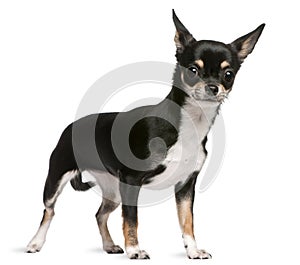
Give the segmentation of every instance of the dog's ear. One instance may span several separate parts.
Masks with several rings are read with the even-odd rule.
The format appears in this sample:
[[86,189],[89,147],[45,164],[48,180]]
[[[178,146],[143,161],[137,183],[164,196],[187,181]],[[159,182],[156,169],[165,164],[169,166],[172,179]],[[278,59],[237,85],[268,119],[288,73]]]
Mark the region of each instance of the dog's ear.
[[178,18],[173,8],[172,10],[173,16],[173,20],[176,28],[176,32],[174,40],[177,48],[177,52],[180,53],[185,49],[185,47],[191,44],[196,41],[190,33],[181,22]]
[[241,64],[247,56],[252,52],[265,26],[265,24],[261,24],[260,26],[253,31],[237,39],[229,45],[237,52],[239,60],[240,60]]

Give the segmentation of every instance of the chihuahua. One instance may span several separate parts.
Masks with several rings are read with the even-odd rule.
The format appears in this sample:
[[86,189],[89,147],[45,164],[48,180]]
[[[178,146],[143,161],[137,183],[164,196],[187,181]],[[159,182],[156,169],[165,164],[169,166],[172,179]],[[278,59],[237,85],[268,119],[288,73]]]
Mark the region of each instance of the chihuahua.
[[[69,125],[63,132],[50,158],[49,169],[44,189],[43,200],[45,207],[42,220],[37,232],[27,247],[27,252],[33,253],[40,251],[45,241],[47,232],[54,214],[54,207],[58,197],[69,180],[74,190],[85,191],[95,185],[101,186],[102,194],[102,203],[96,215],[97,222],[103,243],[103,249],[108,253],[124,253],[123,249],[114,243],[107,226],[108,216],[122,203],[123,231],[127,256],[131,259],[149,259],[148,253],[139,248],[137,232],[138,220],[138,198],[142,187],[148,187],[152,189],[174,188],[179,222],[187,257],[191,259],[208,259],[212,257],[208,252],[197,248],[193,228],[193,206],[196,180],[207,156],[205,145],[207,141],[207,135],[216,118],[222,103],[231,91],[237,72],[247,56],[252,52],[266,24],[261,25],[253,31],[228,44],[216,41],[206,40],[197,41],[178,18],[173,9],[173,19],[176,29],[175,39],[177,63],[173,75],[173,86],[166,98],[156,105],[145,106],[122,112],[93,114],[82,118]],[[95,181],[83,182],[81,174],[86,171],[95,176]]]

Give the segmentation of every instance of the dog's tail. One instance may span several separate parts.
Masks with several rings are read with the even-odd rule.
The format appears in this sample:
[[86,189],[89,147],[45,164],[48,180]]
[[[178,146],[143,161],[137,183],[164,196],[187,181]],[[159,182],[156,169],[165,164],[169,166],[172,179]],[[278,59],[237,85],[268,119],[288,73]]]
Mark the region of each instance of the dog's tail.
[[72,179],[71,179],[70,183],[74,190],[79,191],[85,191],[95,186],[95,183],[90,181],[88,182],[82,182],[82,176],[80,172]]

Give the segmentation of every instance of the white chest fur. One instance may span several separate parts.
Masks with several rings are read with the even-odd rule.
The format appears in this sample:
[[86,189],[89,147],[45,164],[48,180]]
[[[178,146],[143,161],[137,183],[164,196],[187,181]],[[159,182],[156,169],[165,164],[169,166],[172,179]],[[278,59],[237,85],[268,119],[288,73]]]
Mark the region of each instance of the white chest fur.
[[217,114],[217,107],[201,108],[197,105],[187,104],[181,111],[181,120],[177,142],[170,148],[165,159],[162,164],[166,166],[165,171],[153,178],[152,182],[146,185],[144,185],[152,189],[164,189],[182,182],[184,183],[190,175],[192,173],[201,169],[205,160],[205,153],[203,149],[202,142],[209,130]]

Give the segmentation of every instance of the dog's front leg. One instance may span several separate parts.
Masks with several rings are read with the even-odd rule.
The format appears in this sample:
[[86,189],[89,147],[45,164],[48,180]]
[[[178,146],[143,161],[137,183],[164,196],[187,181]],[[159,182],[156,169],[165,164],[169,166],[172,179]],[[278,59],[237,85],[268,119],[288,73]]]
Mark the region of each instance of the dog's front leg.
[[120,186],[120,190],[122,201],[123,228],[123,232],[125,240],[125,247],[127,255],[130,259],[148,259],[150,258],[146,251],[140,249],[138,243],[137,229],[138,225],[137,207],[138,197],[140,189],[140,186],[136,186],[127,184],[121,181]]
[[197,171],[192,174],[187,182],[182,186],[177,185],[176,188],[176,193],[175,193],[178,216],[185,248],[187,253],[188,258],[193,259],[210,259],[211,255],[204,250],[198,250],[194,235],[193,216],[193,207],[195,188],[196,179],[199,172]]

